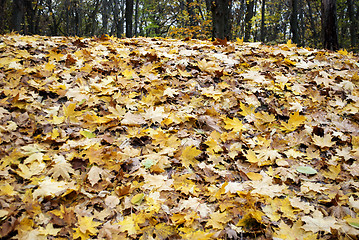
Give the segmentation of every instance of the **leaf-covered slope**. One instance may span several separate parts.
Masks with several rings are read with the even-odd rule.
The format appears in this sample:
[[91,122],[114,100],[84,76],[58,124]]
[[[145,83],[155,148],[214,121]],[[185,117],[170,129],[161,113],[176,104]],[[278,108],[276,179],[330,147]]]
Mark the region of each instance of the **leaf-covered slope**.
[[176,239],[261,238],[298,239],[358,237],[359,191],[359,117],[358,58],[345,51],[335,52],[298,48],[290,43],[277,46],[238,42],[233,43],[190,40],[186,41],[142,38],[133,39],[99,38],[86,39],[11,35],[0,36],[0,237],[19,239],[73,238],[78,239]]

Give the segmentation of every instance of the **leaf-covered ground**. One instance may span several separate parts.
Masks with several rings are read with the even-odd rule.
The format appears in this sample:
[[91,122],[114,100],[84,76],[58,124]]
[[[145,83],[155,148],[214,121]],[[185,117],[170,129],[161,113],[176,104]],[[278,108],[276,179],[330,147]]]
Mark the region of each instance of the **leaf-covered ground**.
[[273,46],[238,41],[233,43],[190,40],[185,41],[147,38],[121,39],[105,37],[88,39],[10,35],[0,36],[0,236],[7,239],[211,239],[357,239],[359,235],[359,67],[358,58],[345,51],[331,52],[296,47],[290,43]]

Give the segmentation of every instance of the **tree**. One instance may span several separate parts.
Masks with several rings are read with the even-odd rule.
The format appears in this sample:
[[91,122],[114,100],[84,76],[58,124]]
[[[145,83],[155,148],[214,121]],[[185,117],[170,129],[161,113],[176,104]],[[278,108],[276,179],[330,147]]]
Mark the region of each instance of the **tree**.
[[133,9],[134,3],[133,5],[133,0],[126,0],[126,8],[125,12],[126,26],[126,37],[130,38],[133,37],[133,31],[132,27],[133,19]]
[[24,0],[13,0],[12,19],[12,30],[20,33],[22,32],[24,23],[24,7],[25,3]]
[[265,40],[265,33],[266,35],[265,28],[265,8],[266,0],[262,0],[261,11],[261,34],[260,38],[263,43]]
[[231,0],[213,0],[211,6],[212,16],[213,26],[212,24],[213,29],[212,32],[213,36],[211,37],[215,38],[226,39],[224,38],[230,39],[231,37],[231,7],[232,3]]
[[298,23],[298,0],[291,0],[291,5],[292,9],[291,13],[290,24],[292,35],[292,41],[297,44],[299,43]]
[[337,15],[336,4],[336,0],[322,0],[321,4],[322,8],[322,25],[323,43],[323,47],[330,50],[337,50],[339,47],[338,41],[337,24]]
[[355,46],[356,44],[356,38],[357,40],[356,34],[356,30],[358,22],[356,22],[354,14],[354,9],[353,0],[347,0],[348,11],[348,15],[350,22],[350,32],[351,46]]
[[246,12],[244,22],[245,22],[245,26],[244,41],[249,41],[250,37],[251,30],[252,26],[252,19],[254,15],[254,0],[247,0],[246,3]]

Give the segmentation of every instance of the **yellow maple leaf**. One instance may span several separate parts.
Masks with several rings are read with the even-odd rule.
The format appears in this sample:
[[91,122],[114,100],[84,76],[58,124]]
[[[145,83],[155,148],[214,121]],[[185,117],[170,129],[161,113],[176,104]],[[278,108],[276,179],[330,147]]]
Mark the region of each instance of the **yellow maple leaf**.
[[295,221],[292,226],[287,225],[287,224],[282,221],[281,221],[279,225],[279,227],[274,233],[274,237],[279,238],[277,239],[296,240],[298,239],[298,236],[301,236],[301,239],[317,239],[317,235],[310,232],[305,232],[302,228],[302,224],[304,224],[300,221]]
[[199,230],[194,232],[192,228],[181,228],[178,230],[180,230],[185,233],[184,234],[180,234],[182,238],[182,239],[191,240],[209,240],[214,239],[211,237],[215,234]]
[[289,117],[288,123],[282,122],[282,127],[280,127],[280,129],[288,132],[293,131],[302,124],[306,121],[306,117],[304,116],[299,115],[299,112],[294,112],[296,113],[290,114],[290,119]]
[[210,218],[207,223],[206,226],[207,227],[211,226],[215,229],[219,229],[219,230],[223,229],[224,226],[230,219],[226,212],[220,213],[222,212],[218,211],[211,214],[210,213]]
[[139,229],[139,228],[135,222],[132,216],[126,216],[123,221],[120,221],[119,223],[121,232],[122,231],[127,231],[129,235],[137,234],[136,233]]
[[296,47],[296,44],[293,44],[290,38],[287,42],[287,44],[286,44],[288,48]]
[[82,240],[86,239],[90,239],[90,236],[97,234],[98,230],[99,231],[96,227],[97,227],[102,224],[101,223],[93,221],[93,217],[89,217],[85,216],[83,217],[79,217],[78,220],[78,225],[79,227],[72,229],[75,230],[74,237],[74,239],[81,238]]
[[257,156],[253,150],[250,149],[246,152],[248,153],[244,155],[246,156],[248,162],[253,163],[258,163],[260,160]]
[[256,114],[255,112],[255,117],[264,123],[270,123],[275,121],[275,116],[271,114],[269,114],[266,112],[257,112]]
[[244,126],[241,121],[237,118],[235,118],[231,119],[227,117],[223,120],[226,125],[224,127],[225,129],[234,131],[235,132],[240,132],[247,129],[244,128]]
[[82,112],[78,111],[75,111],[76,105],[76,103],[71,103],[66,107],[67,106],[63,106],[63,108],[64,116],[68,118],[71,122],[78,122],[78,120],[77,118],[82,115]]
[[191,164],[193,165],[197,164],[198,161],[194,158],[196,157],[203,152],[199,150],[196,147],[192,146],[187,146],[182,152],[181,159],[182,161],[182,165],[188,168]]
[[313,139],[314,144],[322,148],[328,147],[332,147],[335,143],[336,142],[332,142],[331,139],[332,139],[330,135],[328,134],[327,134],[322,137],[321,137],[317,135],[312,136],[312,141]]
[[240,108],[242,111],[238,113],[241,114],[243,116],[247,116],[255,113],[255,107],[253,105],[245,106],[247,105],[241,102],[240,104]]

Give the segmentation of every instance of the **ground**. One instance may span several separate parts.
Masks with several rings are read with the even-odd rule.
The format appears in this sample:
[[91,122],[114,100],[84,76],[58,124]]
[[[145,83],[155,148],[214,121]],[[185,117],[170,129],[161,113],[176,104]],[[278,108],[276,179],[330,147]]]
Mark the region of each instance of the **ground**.
[[0,37],[0,236],[7,239],[281,239],[357,239],[359,235],[359,75],[358,57],[344,50],[336,52],[297,47],[290,43],[272,46],[255,43],[217,41],[179,40],[156,38],[119,39],[105,36],[94,38],[25,36],[11,34]]

